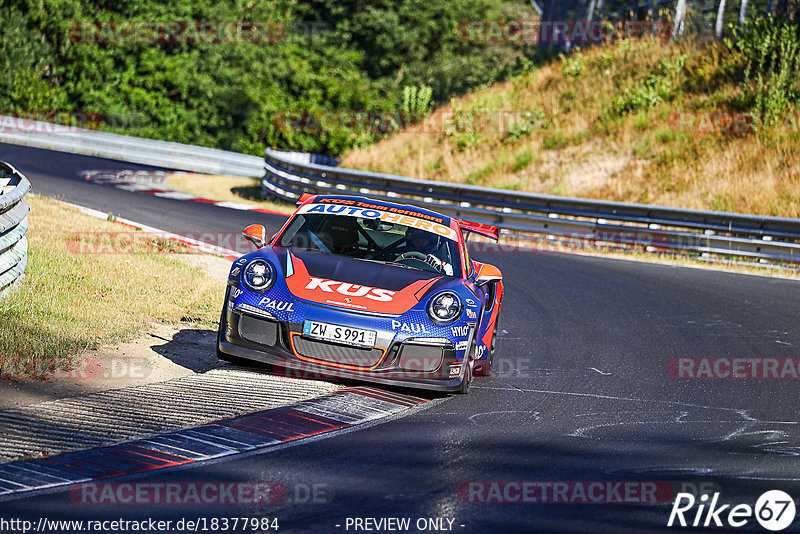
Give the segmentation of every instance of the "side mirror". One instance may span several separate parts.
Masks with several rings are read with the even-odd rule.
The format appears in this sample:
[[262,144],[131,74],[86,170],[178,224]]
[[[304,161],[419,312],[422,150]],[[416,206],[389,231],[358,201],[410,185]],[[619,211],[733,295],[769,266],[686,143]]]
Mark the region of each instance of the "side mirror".
[[266,230],[264,226],[260,224],[253,224],[245,228],[242,233],[245,238],[255,245],[259,249],[265,246],[267,242],[266,234]]
[[501,281],[503,278],[502,272],[495,266],[488,264],[483,264],[479,270],[476,277],[475,282],[477,286],[481,287],[487,284]]

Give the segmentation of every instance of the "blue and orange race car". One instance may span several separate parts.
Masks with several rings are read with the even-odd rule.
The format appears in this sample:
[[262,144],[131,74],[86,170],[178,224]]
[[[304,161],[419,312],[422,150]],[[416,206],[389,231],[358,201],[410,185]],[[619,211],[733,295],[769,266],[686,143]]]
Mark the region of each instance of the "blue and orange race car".
[[470,259],[465,242],[472,232],[498,240],[498,227],[460,220],[421,208],[351,196],[320,196],[303,194],[297,210],[268,242],[264,226],[251,224],[243,234],[259,248],[235,261],[230,272],[218,338],[218,357],[230,361],[251,360],[271,364],[273,368],[299,376],[327,376],[446,391],[468,392],[473,376],[489,375],[496,347],[498,317],[503,303],[502,274],[496,267]]

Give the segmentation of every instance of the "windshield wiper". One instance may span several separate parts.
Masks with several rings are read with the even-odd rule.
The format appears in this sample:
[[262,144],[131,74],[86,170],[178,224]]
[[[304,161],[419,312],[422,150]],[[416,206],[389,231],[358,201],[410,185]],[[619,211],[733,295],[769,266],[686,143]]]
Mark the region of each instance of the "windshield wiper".
[[425,269],[424,269],[394,262],[395,261],[381,260],[372,259],[364,258],[356,258],[361,260],[366,261],[387,265],[398,266],[404,268],[429,272]]

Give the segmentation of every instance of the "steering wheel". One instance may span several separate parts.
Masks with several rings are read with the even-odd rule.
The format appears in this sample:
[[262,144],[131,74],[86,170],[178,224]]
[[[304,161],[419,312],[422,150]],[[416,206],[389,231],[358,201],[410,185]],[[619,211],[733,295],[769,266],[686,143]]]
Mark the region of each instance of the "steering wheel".
[[395,251],[397,249],[405,243],[404,239],[400,238],[390,245],[375,254],[372,259],[381,260],[388,260],[389,258]]
[[408,259],[417,259],[423,261],[427,261],[427,255],[421,252],[417,251],[410,251],[400,255],[397,260]]

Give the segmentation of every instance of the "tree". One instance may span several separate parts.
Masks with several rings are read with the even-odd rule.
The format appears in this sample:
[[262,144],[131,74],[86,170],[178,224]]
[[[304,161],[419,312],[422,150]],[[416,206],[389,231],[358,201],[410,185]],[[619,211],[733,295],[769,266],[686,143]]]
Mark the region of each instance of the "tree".
[[557,20],[557,10],[558,4],[557,0],[544,0],[542,8],[543,12],[541,18],[542,23],[540,33],[539,46],[540,50],[545,50],[551,47],[552,43],[548,34],[548,33],[552,34],[552,30],[549,30],[546,22]]
[[741,3],[739,15],[739,26],[744,26],[747,20],[748,0],[741,0]]
[[683,33],[686,11],[686,0],[678,0],[675,13],[673,33],[673,38],[680,37]]
[[594,13],[597,6],[597,0],[590,0],[587,10],[585,18],[587,22],[591,22],[593,19]]
[[797,20],[798,15],[800,10],[800,2],[797,0],[787,0],[787,17],[792,20]]
[[724,17],[726,6],[726,0],[720,0],[717,16],[715,30],[716,39],[720,39],[722,36],[724,24]]

